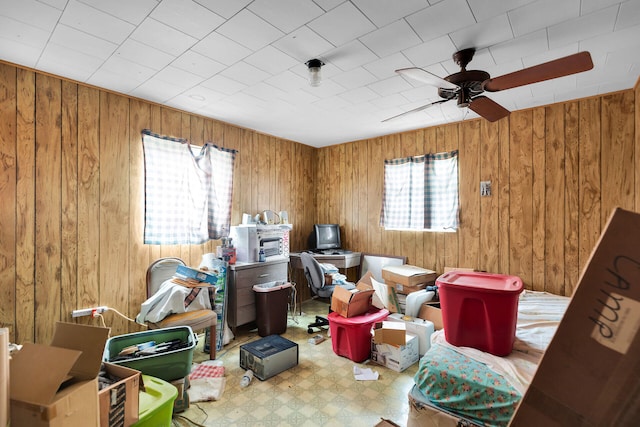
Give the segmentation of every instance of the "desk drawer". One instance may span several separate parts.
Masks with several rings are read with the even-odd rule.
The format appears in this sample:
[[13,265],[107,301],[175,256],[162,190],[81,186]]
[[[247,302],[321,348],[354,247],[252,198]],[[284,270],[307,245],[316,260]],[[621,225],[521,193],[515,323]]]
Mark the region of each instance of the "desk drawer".
[[240,270],[236,272],[236,285],[238,290],[244,288],[252,288],[254,285],[274,281],[287,281],[287,263],[279,263],[281,264],[268,265],[247,269]]

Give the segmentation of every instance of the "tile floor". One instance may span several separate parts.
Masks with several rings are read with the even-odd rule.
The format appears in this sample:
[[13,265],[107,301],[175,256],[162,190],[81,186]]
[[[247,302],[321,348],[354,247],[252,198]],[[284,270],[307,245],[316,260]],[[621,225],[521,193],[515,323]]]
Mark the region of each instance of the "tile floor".
[[[239,328],[235,339],[219,352],[218,359],[224,362],[226,383],[222,398],[218,401],[191,403],[190,408],[173,419],[174,426],[347,426],[373,426],[384,417],[402,426],[406,425],[409,410],[407,395],[413,384],[413,376],[417,369],[417,363],[400,374],[372,362],[356,363],[333,352],[330,338],[316,345],[308,343],[307,324],[314,320],[316,314],[326,315],[328,308],[326,302],[312,300],[303,303],[303,316],[289,316],[287,330],[284,337],[297,343],[299,347],[299,365],[262,382],[255,377],[248,387],[242,389],[239,384],[244,371],[239,367],[239,345],[261,338],[255,330]],[[380,374],[378,381],[356,381],[353,376],[353,365],[372,368]],[[194,363],[208,359],[208,355],[202,352],[201,343],[194,351]]]

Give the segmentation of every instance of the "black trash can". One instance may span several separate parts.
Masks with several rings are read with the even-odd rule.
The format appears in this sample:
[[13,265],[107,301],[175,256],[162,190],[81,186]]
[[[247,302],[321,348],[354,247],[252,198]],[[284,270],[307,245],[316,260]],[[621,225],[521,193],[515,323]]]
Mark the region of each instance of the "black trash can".
[[287,324],[288,305],[289,295],[292,287],[291,283],[273,282],[255,285],[254,284],[253,289],[255,293],[258,334],[262,337],[276,334],[278,335],[286,332]]

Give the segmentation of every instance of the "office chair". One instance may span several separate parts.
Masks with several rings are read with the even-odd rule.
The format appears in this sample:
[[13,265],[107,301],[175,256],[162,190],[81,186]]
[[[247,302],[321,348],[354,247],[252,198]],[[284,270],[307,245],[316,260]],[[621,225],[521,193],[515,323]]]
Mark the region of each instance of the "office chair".
[[[155,323],[149,322],[146,323],[150,329],[156,329],[180,326],[190,326],[192,330],[200,330],[209,327],[210,331],[209,335],[210,339],[209,345],[211,361],[216,358],[216,337],[217,315],[215,311],[206,309],[184,312],[183,313],[171,314],[160,321]],[[186,265],[184,261],[179,258],[171,257],[165,257],[155,261],[148,267],[146,276],[147,298],[155,294],[163,283],[173,277],[179,265]]]
[[[326,298],[330,299],[336,286],[342,287],[348,290],[354,289],[355,285],[351,283],[337,285],[333,284],[328,286],[325,282],[325,278],[324,273],[320,264],[310,253],[302,252],[300,256],[305,276],[312,293],[321,298]],[[329,326],[329,322],[327,318],[320,316],[316,316],[316,321],[308,325],[308,333],[314,333],[313,328],[321,328],[325,326]]]

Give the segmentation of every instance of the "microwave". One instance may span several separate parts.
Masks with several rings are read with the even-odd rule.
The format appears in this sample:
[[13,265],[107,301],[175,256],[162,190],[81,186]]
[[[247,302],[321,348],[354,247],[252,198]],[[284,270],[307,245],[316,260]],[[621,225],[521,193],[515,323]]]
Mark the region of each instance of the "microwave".
[[230,232],[230,236],[233,240],[232,242],[236,248],[236,252],[237,262],[259,262],[259,250],[263,250],[267,261],[275,259],[281,259],[289,256],[289,230],[271,226],[250,226],[232,226]]

